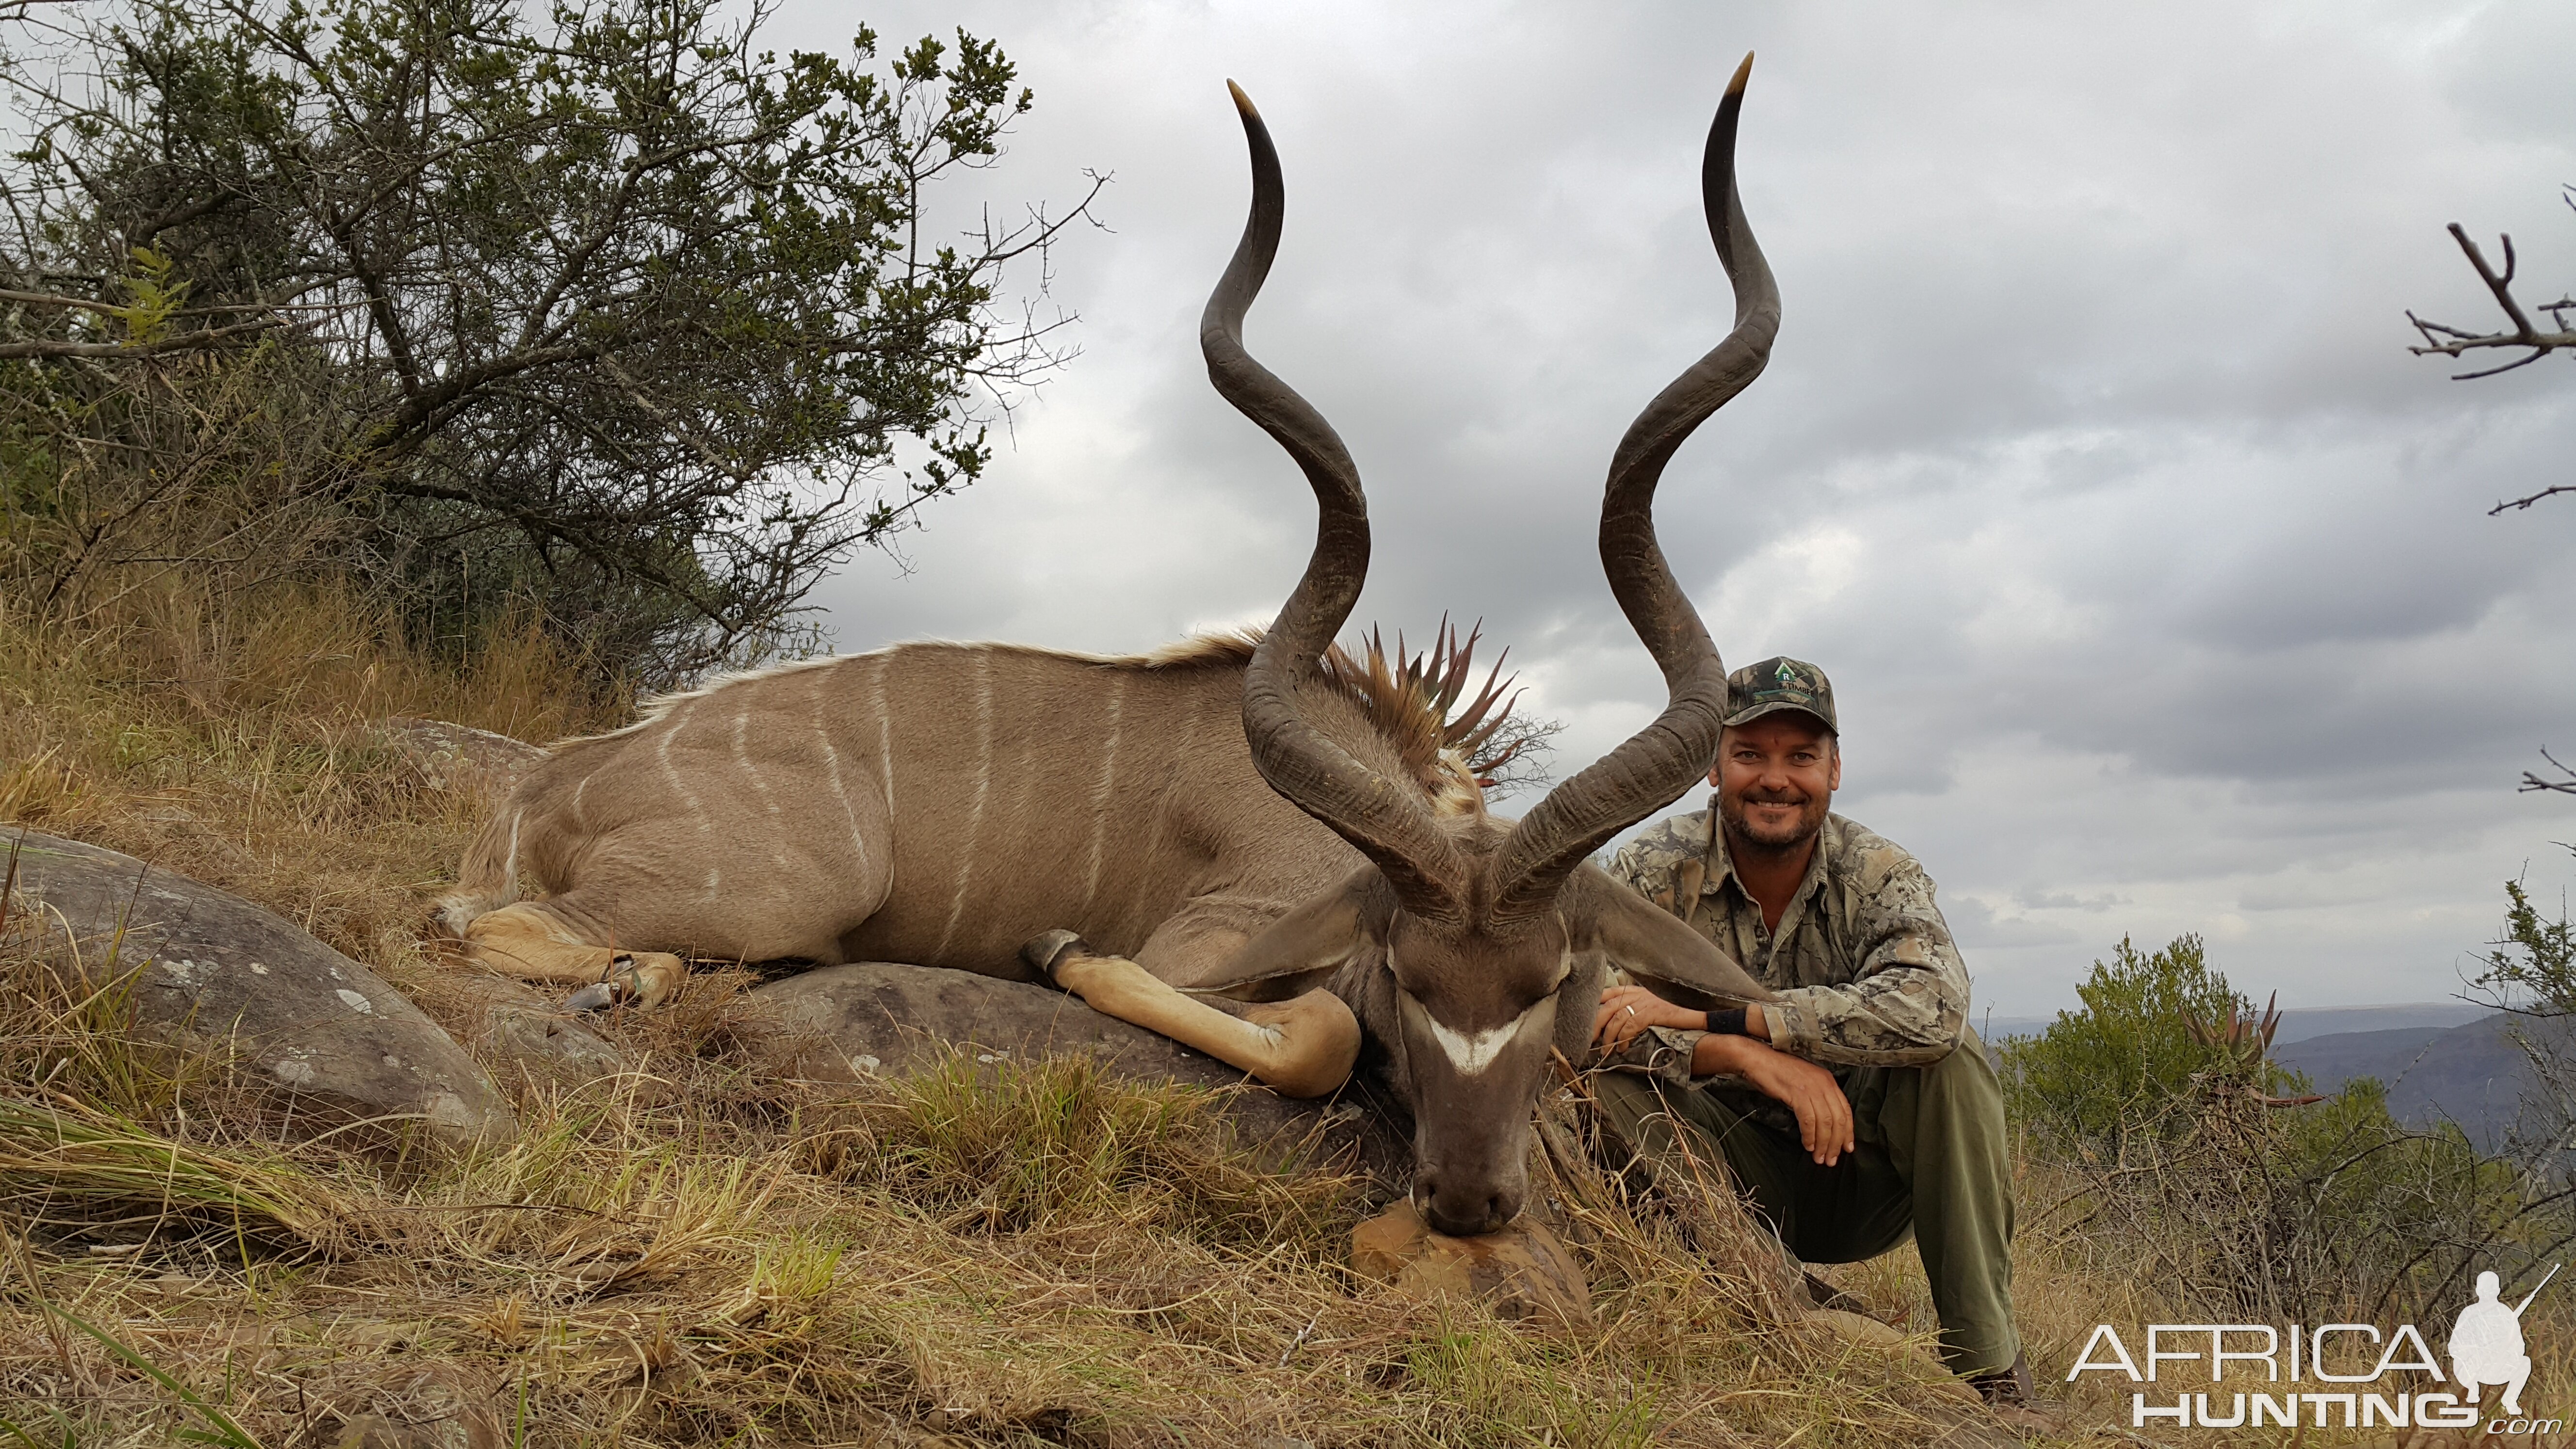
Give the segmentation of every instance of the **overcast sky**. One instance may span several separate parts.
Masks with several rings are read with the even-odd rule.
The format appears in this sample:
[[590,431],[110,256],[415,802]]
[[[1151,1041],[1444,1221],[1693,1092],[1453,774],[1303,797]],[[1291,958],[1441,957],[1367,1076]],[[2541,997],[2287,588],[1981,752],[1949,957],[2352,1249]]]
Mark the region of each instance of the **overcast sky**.
[[1698,215],[1697,148],[1735,61],[1758,50],[1738,154],[1747,214],[1779,277],[1785,316],[1769,373],[1701,430],[1669,470],[1659,507],[1665,545],[1731,665],[1786,651],[1823,665],[1841,697],[1847,775],[1836,807],[1914,850],[1934,877],[1987,1009],[2006,1016],[2072,1005],[2072,984],[2125,933],[2148,945],[2198,930],[2237,985],[2302,1007],[2442,999],[2501,917],[2503,879],[2525,872],[2553,903],[2567,882],[2576,799],[2513,793],[2545,743],[2576,761],[2576,496],[2490,519],[2492,502],[2571,477],[2576,375],[2563,357],[2478,384],[2408,354],[2403,310],[2484,329],[2496,313],[2442,226],[2516,235],[2531,303],[2576,287],[2576,223],[2558,189],[2576,178],[2576,8],[2560,4],[1558,4],[786,3],[778,42],[839,49],[862,19],[895,40],[960,24],[1003,43],[1038,99],[982,195],[1069,200],[1086,167],[1115,174],[1092,231],[1059,248],[1050,303],[1078,311],[1081,356],[1020,413],[986,480],[904,541],[910,572],[865,554],[820,591],[843,651],[928,635],[1123,651],[1273,612],[1310,546],[1313,503],[1292,464],[1209,390],[1194,342],[1197,313],[1243,222],[1247,167],[1222,82],[1239,79],[1270,120],[1288,177],[1287,237],[1247,339],[1338,426],[1366,476],[1377,531],[1374,571],[1355,618],[1424,636],[1446,610],[1511,646],[1533,711],[1567,720],[1557,766],[1571,771],[1653,716],[1661,682],[1609,599],[1592,546],[1601,474],[1627,419],[1725,330],[1731,303]]

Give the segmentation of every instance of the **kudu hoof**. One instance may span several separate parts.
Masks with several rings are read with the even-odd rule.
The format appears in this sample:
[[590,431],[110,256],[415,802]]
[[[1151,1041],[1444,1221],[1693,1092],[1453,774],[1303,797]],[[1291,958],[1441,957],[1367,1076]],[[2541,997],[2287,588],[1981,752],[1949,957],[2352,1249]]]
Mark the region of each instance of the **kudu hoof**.
[[562,1008],[568,1012],[583,1013],[605,1010],[623,1002],[633,1001],[641,994],[643,987],[637,964],[631,956],[616,957],[601,980],[576,991],[566,998]]
[[1099,954],[1072,930],[1057,929],[1044,932],[1024,944],[1019,953],[1022,960],[1044,984],[1064,989],[1055,978],[1055,967],[1068,954]]
[[614,1005],[617,999],[616,989],[608,982],[603,981],[579,989],[568,996],[562,1004],[565,1011],[575,1013],[586,1013],[604,1010]]

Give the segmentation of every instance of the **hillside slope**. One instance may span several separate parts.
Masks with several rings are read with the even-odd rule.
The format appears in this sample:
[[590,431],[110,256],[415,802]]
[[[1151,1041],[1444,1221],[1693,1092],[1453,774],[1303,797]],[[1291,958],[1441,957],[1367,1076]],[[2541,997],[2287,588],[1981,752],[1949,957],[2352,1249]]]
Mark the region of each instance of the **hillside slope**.
[[2375,1077],[2389,1088],[2389,1108],[2401,1120],[2418,1126],[2443,1121],[2458,1123],[2480,1147],[2493,1150],[2536,1108],[2542,1088],[2523,1044],[2526,1040],[2563,1059],[2576,1042],[2576,1023],[2542,1021],[2497,1011],[2467,1024],[2448,1027],[2413,1027],[2329,1034],[2278,1046],[2273,1054],[2280,1063],[2306,1073],[2319,1090],[2332,1092],[2358,1077]]

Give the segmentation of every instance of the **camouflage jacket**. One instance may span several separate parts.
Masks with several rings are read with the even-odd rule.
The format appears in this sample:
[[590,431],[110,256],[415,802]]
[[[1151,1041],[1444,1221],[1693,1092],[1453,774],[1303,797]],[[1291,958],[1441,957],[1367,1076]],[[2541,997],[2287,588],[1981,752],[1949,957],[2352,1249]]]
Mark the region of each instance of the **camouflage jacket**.
[[1806,876],[1785,910],[1777,934],[1766,928],[1760,908],[1733,875],[1712,808],[1659,821],[1620,851],[1609,867],[1609,874],[1681,916],[1780,995],[1763,1007],[1772,1046],[1832,1066],[1919,1066],[1940,1060],[1961,1042],[1971,992],[1966,969],[1934,900],[1934,884],[1909,852],[1840,815],[1828,815]]

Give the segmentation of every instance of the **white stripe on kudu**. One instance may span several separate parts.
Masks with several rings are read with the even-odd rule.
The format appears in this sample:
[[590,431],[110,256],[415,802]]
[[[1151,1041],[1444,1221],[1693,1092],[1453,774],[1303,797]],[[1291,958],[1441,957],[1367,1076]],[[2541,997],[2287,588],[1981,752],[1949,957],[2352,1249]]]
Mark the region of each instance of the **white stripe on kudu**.
[[720,867],[716,865],[715,836],[699,797],[691,790],[671,759],[671,748],[682,726],[686,710],[674,709],[656,747],[656,756],[666,780],[684,803],[707,849],[710,866],[704,895],[711,900],[719,893],[721,885]]
[[991,651],[979,648],[973,653],[978,754],[975,781],[964,840],[959,853],[956,884],[950,912],[934,956],[944,958],[960,921],[979,847],[980,826],[990,788],[993,744]]
[[[1145,847],[1137,862],[1142,870],[1153,871],[1162,860],[1162,845],[1173,809],[1171,797],[1179,775],[1167,759],[1160,779],[1150,779],[1144,783],[1152,795],[1146,806],[1151,823]],[[1169,742],[1171,755],[1185,755],[1192,750],[1196,736],[1196,711],[1183,709],[1173,724]]]
[[[762,777],[750,757],[747,746],[748,704],[738,710],[733,722],[731,746],[734,760],[760,798],[765,814],[774,820],[781,815],[780,807],[769,785]],[[782,871],[790,868],[784,849],[783,833],[774,828],[769,831],[771,864]]]
[[1107,724],[1101,771],[1092,793],[1091,806],[1093,828],[1081,911],[1087,916],[1095,900],[1103,856],[1108,818],[1107,804],[1115,782],[1120,736],[1121,714],[1129,676],[1117,674],[1107,705]]
[[865,873],[868,855],[860,825],[856,818],[854,805],[844,783],[837,751],[831,742],[825,721],[822,683],[824,676],[818,672],[812,676],[814,682],[811,724],[826,764],[827,777],[834,795],[844,810],[861,873]]
[[879,735],[879,758],[882,764],[884,801],[890,826],[898,818],[895,813],[895,793],[893,767],[894,753],[891,746],[890,721],[885,688],[885,679],[891,656],[881,655],[876,659],[872,680],[873,708]]

